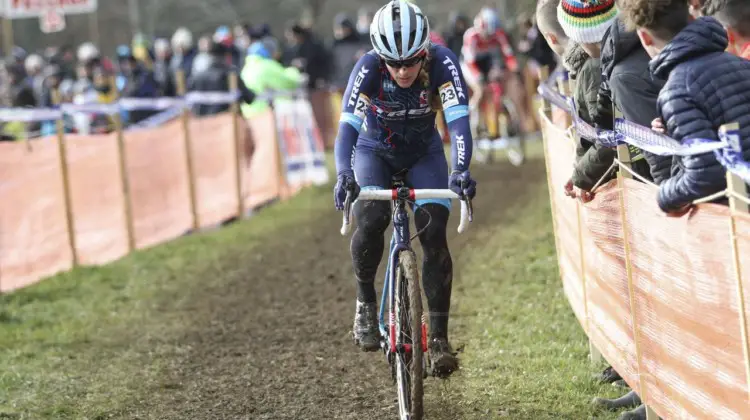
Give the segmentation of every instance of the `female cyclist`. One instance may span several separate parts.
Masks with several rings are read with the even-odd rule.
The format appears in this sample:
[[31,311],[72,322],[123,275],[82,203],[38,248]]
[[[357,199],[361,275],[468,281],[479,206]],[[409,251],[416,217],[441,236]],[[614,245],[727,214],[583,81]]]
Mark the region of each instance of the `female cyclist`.
[[[335,146],[337,178],[334,194],[336,208],[342,210],[348,190],[356,196],[361,189],[390,189],[393,175],[406,173],[406,182],[413,188],[450,188],[460,196],[473,198],[477,183],[470,177],[469,166],[472,155],[472,140],[468,119],[468,94],[458,60],[452,51],[445,47],[431,45],[429,23],[418,7],[403,0],[393,0],[378,10],[372,19],[370,37],[373,49],[359,60],[352,71],[343,99],[339,130]],[[428,227],[419,235],[424,255],[422,277],[430,315],[430,337],[428,346],[433,370],[438,375],[448,375],[458,367],[458,361],[448,342],[447,331],[452,281],[452,262],[447,243],[446,230],[451,204],[450,200],[424,200],[416,203],[428,211],[415,211],[415,224],[418,230]],[[376,296],[374,282],[378,266],[384,251],[384,234],[390,222],[390,202],[384,201],[356,202],[353,210],[357,226],[351,241],[351,251],[358,290],[353,332],[355,341],[364,351],[378,351],[380,336],[378,328]],[[450,175],[441,139],[435,126],[436,112],[442,106],[452,141],[452,169]]]

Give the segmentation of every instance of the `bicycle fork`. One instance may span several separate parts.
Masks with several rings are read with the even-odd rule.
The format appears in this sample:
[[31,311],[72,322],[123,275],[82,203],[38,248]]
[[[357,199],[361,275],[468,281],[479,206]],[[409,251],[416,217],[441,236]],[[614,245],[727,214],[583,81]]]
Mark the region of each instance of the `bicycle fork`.
[[[397,244],[395,231],[390,242],[388,258],[385,272],[385,276],[379,312],[379,326],[380,332],[383,337],[387,337],[387,342],[382,342],[381,347],[391,353],[397,353],[396,333],[395,294],[396,265],[393,263],[397,261],[399,251],[400,252],[409,248],[402,244]],[[421,337],[423,353],[427,351],[427,325],[426,316],[423,312],[421,319]],[[404,351],[411,352],[411,344],[402,344]],[[386,308],[389,307],[388,316],[388,321],[386,324]]]

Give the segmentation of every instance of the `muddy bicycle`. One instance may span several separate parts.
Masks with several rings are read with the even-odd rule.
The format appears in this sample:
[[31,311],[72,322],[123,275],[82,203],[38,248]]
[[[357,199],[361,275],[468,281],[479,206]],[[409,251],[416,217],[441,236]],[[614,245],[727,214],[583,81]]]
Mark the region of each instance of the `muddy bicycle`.
[[[392,189],[370,190],[362,190],[356,200],[388,200],[392,202],[393,220],[393,231],[379,312],[379,326],[381,337],[381,346],[391,370],[391,374],[397,389],[399,420],[421,420],[423,416],[423,381],[428,375],[428,363],[425,359],[427,348],[427,325],[423,310],[421,288],[417,266],[416,255],[411,246],[411,241],[418,236],[419,232],[412,236],[409,231],[409,217],[406,208],[409,203],[421,211],[428,211],[416,204],[418,199],[459,199],[458,195],[449,189],[412,189],[404,184],[405,174],[393,178]],[[457,232],[462,233],[473,219],[473,211],[470,199],[461,200],[461,217]],[[350,217],[352,204],[351,193],[348,193],[344,205],[343,224],[340,234],[345,235],[350,231]]]

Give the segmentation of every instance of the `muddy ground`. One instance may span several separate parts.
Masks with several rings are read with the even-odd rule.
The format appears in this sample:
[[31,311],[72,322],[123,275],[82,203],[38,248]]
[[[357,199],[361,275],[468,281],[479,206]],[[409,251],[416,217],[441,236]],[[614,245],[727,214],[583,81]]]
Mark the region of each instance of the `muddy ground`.
[[[187,419],[300,419],[312,420],[396,418],[395,391],[382,353],[361,353],[352,343],[350,336],[355,296],[349,251],[349,238],[339,236],[340,216],[330,208],[325,212],[320,211],[305,224],[286,229],[270,240],[264,249],[248,254],[241,249],[222,260],[220,270],[224,278],[193,294],[188,301],[192,329],[172,345],[182,350],[163,368],[165,373],[161,389],[146,400],[135,403],[122,414],[122,418]],[[543,162],[537,158],[518,169],[505,163],[492,166],[474,165],[473,172],[479,183],[475,219],[469,231],[459,237],[455,232],[458,216],[451,217],[450,240],[455,266],[454,299],[460,299],[460,289],[456,290],[462,266],[462,252],[482,244],[473,240],[475,233],[488,226],[502,222],[503,213],[497,209],[506,201],[522,199],[527,182],[538,182],[545,177]],[[451,396],[433,398],[426,408],[428,419],[454,419]],[[446,384],[430,377],[426,382],[426,395],[445,394]],[[454,348],[462,344],[454,339]]]

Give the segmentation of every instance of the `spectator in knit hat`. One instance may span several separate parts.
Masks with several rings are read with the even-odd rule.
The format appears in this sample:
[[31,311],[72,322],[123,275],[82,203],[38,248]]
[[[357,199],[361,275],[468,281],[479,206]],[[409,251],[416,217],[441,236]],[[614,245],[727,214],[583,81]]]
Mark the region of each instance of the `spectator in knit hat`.
[[[564,56],[564,64],[576,81],[575,90],[573,96],[579,117],[590,124],[594,125],[594,116],[598,112],[597,101],[598,93],[601,82],[601,42],[610,25],[615,19],[618,13],[614,0],[562,0],[557,8],[558,20],[571,45]],[[586,202],[594,197],[590,192],[598,181],[607,173],[616,156],[615,150],[596,145],[593,139],[581,139],[577,149],[577,159],[571,179],[565,185],[566,194],[572,197],[581,197]],[[609,118],[613,118],[610,111]]]

